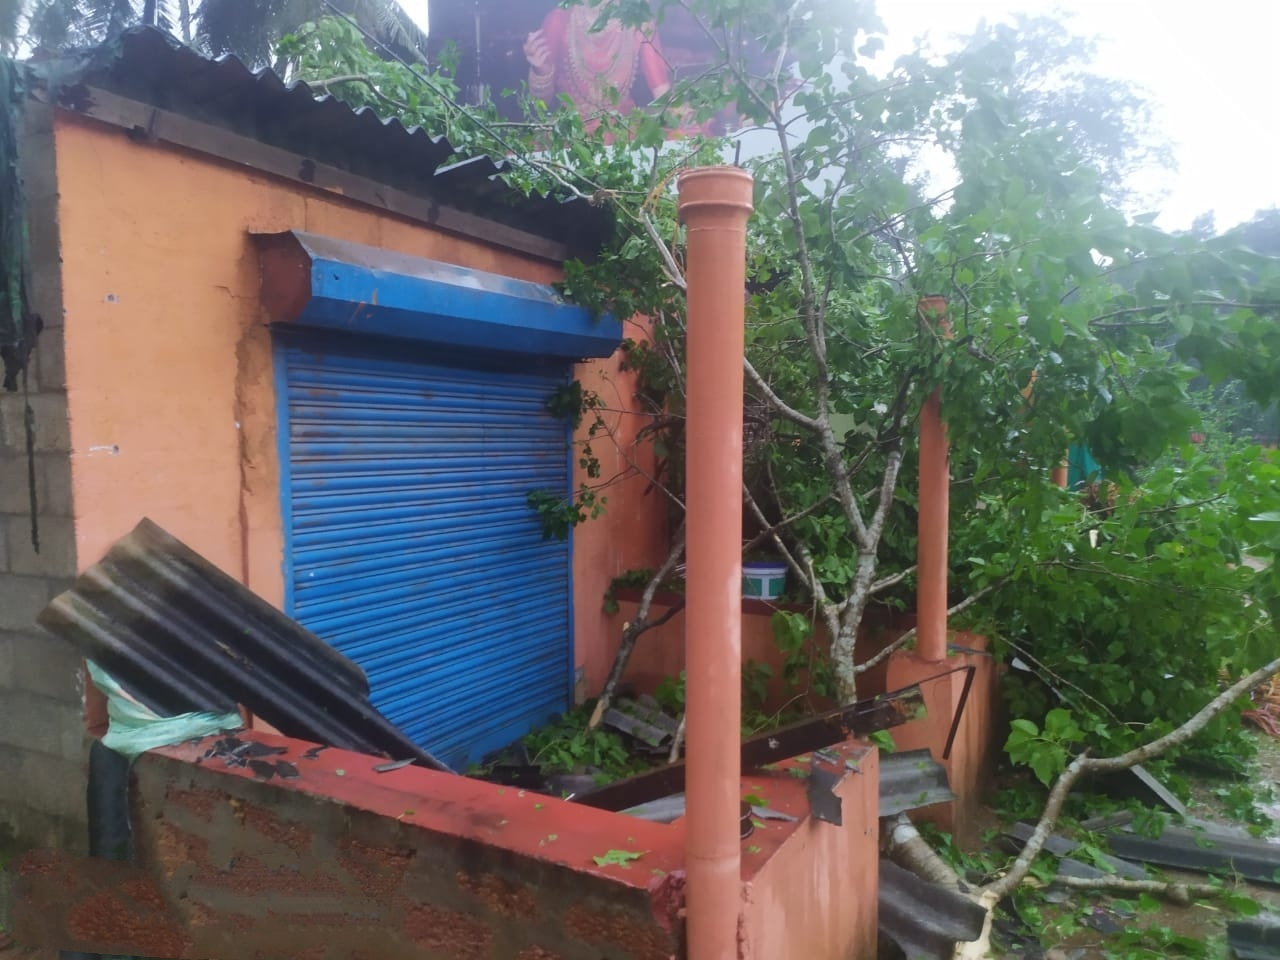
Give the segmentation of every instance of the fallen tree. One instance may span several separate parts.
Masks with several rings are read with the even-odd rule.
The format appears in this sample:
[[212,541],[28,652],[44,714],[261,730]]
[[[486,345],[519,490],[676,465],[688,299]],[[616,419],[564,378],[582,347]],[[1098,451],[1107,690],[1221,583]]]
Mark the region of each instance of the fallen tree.
[[[321,21],[285,44],[298,75],[345,97],[446,135],[468,152],[508,159],[507,181],[530,190],[553,190],[608,204],[618,212],[618,236],[595,263],[567,265],[564,294],[593,308],[647,318],[646,334],[625,347],[647,422],[638,432],[613,428],[623,413],[580,389],[562,413],[578,422],[586,478],[574,499],[536,497],[538,509],[560,533],[590,519],[609,484],[641,481],[670,504],[676,530],[682,517],[684,256],[671,183],[685,166],[739,158],[757,182],[748,259],[744,511],[755,522],[744,550],[766,547],[789,568],[793,593],[811,612],[778,619],[786,640],[784,678],[805,691],[852,702],[861,675],[878,662],[857,648],[864,617],[872,605],[909,605],[914,578],[916,420],[924,400],[939,389],[952,447],[953,609],[1031,654],[1070,702],[1071,736],[1041,736],[1058,704],[1026,688],[1011,703],[1014,719],[1032,727],[1043,749],[1013,753],[1054,784],[1037,832],[1008,873],[982,893],[994,903],[1023,881],[1075,780],[1089,770],[1118,769],[1211,732],[1225,737],[1240,683],[1202,710],[1201,699],[1224,667],[1246,679],[1270,676],[1280,585],[1274,565],[1258,570],[1238,564],[1244,546],[1272,555],[1280,545],[1280,462],[1256,449],[1209,455],[1186,442],[1201,413],[1186,387],[1197,371],[1264,402],[1280,388],[1280,267],[1225,238],[1166,235],[1119,205],[1124,179],[1151,144],[1139,98],[1089,73],[1081,44],[1047,19],[984,27],[954,52],[918,51],[888,66],[874,60],[882,41],[870,3],[746,0],[727,13],[717,2],[597,3],[598,15],[637,25],[678,7],[720,51],[716,61],[639,113],[582,115],[529,100],[527,120],[513,124],[482,105],[462,104],[452,79],[377,57],[347,28]],[[591,722],[600,722],[636,644],[674,611],[653,615],[654,596],[680,565],[679,538],[646,582]],[[1090,497],[1059,489],[1050,476],[1066,449],[1083,439],[1113,480],[1113,496]],[[599,477],[590,444],[615,442],[628,466],[621,476]],[[949,338],[920,313],[921,299],[942,296],[949,305]],[[732,134],[668,141],[669,131],[711,125],[733,115]],[[1086,128],[1074,121],[1084,112],[1101,121]]]
[[[1117,756],[1096,758],[1082,751],[1054,779],[1047,801],[1032,834],[1014,861],[1002,875],[970,894],[988,913],[981,939],[957,945],[955,960],[978,960],[989,956],[992,919],[997,905],[1028,879],[1033,865],[1042,853],[1070,793],[1080,779],[1087,774],[1120,771],[1154,759],[1187,742],[1218,716],[1258,687],[1280,673],[1279,657],[1229,686],[1187,721],[1168,733]],[[1156,893],[1186,904],[1193,897],[1220,896],[1222,888],[1206,884],[1129,880],[1121,878],[1091,879],[1060,877],[1053,882],[1077,889]],[[889,854],[910,867],[919,855],[915,852],[902,850],[903,844],[890,844]]]

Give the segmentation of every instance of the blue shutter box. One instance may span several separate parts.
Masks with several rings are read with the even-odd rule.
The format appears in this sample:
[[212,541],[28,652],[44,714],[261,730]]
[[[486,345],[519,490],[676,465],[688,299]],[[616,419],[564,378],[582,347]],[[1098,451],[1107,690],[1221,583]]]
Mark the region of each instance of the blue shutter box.
[[567,424],[546,412],[546,399],[571,375],[569,365],[506,367],[440,361],[440,355],[410,344],[358,346],[290,335],[277,346],[285,497],[287,601],[291,615],[362,667],[369,677],[372,702],[421,746],[458,768],[511,741],[569,706],[572,662],[570,564],[568,543],[544,539],[540,522],[525,500],[533,489],[570,490]]

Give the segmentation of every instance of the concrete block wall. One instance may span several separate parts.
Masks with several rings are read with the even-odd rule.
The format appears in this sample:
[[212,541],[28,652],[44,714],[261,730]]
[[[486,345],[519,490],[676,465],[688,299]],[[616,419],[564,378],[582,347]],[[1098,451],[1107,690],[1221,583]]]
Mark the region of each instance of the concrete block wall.
[[[28,394],[0,392],[0,859],[15,850],[44,846],[77,851],[87,849],[86,803],[87,754],[80,659],[71,647],[37,628],[36,617],[50,599],[69,585],[77,569],[71,489],[71,458],[63,338],[57,195],[51,116],[48,108],[32,102],[26,118],[21,154],[31,247],[30,308],[41,317],[44,326],[28,371]],[[28,401],[34,414],[34,461],[39,551],[33,546],[25,412]]]
[[[379,775],[375,759],[333,749],[306,760],[307,744],[259,735],[266,743],[285,745],[299,773],[295,780],[265,782],[213,759],[197,764],[174,756],[199,756],[203,745],[168,748],[139,757],[131,776],[131,812],[139,863],[155,892],[139,887],[120,908],[103,909],[104,897],[49,896],[32,914],[67,912],[55,925],[85,939],[66,948],[136,952],[142,946],[164,957],[234,957],[276,960],[377,957],[473,960],[672,960],[680,954],[680,924],[663,908],[680,906],[673,889],[680,839],[670,828],[415,767]],[[627,845],[646,852],[642,864],[600,867],[591,855]],[[148,925],[134,903],[160,907]]]
[[[150,751],[132,765],[129,790],[136,858],[133,864],[37,852],[16,861],[15,940],[28,946],[103,954],[184,958],[232,957],[268,960],[320,960],[381,957],[470,960],[684,960],[685,825],[652,823],[524,791],[414,767],[379,772],[378,759],[256,732],[240,735],[282,752],[248,769],[225,765],[214,737]],[[833,748],[834,757],[801,757],[749,773],[740,789],[794,819],[759,821],[743,843],[739,960],[870,960],[877,955],[879,762],[874,746],[852,741]],[[820,823],[809,814],[808,779],[818,762],[834,779],[844,824]],[[286,777],[266,776],[277,757],[290,764]],[[607,850],[629,850],[635,862],[609,862]]]

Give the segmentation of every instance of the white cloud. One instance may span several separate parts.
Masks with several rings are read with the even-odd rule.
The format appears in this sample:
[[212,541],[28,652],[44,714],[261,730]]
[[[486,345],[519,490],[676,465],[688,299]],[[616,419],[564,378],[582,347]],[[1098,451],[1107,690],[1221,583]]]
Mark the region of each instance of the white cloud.
[[398,0],[399,6],[404,12],[424,34],[429,34],[429,27],[428,0]]
[[1280,151],[1280,127],[1275,120],[1280,83],[1273,65],[1274,38],[1280,34],[1280,5],[1249,0],[1218,0],[1210,6],[1178,0],[917,0],[882,0],[880,13],[888,32],[888,52],[895,56],[909,48],[912,38],[927,33],[936,40],[971,30],[982,17],[995,21],[1016,11],[1046,15],[1065,8],[1080,33],[1102,37],[1098,66],[1103,72],[1145,88],[1156,105],[1160,130],[1173,144],[1179,171],[1169,176],[1150,170],[1151,185],[1167,186],[1169,194],[1158,222],[1170,229],[1186,227],[1200,213],[1214,209],[1220,229],[1249,218],[1258,209],[1280,204],[1280,177],[1274,172]]

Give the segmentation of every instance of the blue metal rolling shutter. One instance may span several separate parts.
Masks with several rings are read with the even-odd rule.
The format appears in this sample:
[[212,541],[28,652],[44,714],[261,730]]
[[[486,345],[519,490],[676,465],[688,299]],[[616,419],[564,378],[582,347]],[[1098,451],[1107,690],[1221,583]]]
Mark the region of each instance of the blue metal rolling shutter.
[[543,539],[540,524],[525,501],[530,489],[569,490],[566,426],[545,412],[546,399],[569,371],[491,370],[416,362],[393,356],[285,344],[282,350],[288,469],[286,500],[290,567],[290,613],[366,670],[373,703],[427,750],[457,766],[505,744],[567,708],[571,684],[569,545]]

